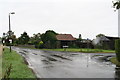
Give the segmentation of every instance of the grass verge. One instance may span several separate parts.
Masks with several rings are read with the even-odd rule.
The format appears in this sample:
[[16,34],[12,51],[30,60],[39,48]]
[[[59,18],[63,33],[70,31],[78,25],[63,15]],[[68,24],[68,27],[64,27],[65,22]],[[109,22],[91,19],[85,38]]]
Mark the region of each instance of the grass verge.
[[113,50],[108,50],[96,49],[84,49],[86,48],[81,49],[69,48],[65,49],[67,50],[61,49],[40,49],[43,50],[58,51],[64,51],[73,52],[77,52],[90,53],[115,53],[115,51]]
[[[58,49],[39,49],[42,50],[57,51],[62,51],[73,52],[77,52],[90,53],[115,53],[115,50],[108,50],[98,49],[94,49],[80,48],[67,48],[66,50],[62,48]],[[36,49],[38,48],[28,47],[23,46],[20,48],[28,48],[32,49]],[[18,47],[20,47],[19,45]]]
[[0,80],[2,77],[2,56],[0,56]]
[[110,61],[118,66],[120,66],[120,62],[117,61],[116,57],[114,57],[110,59]]
[[24,63],[24,59],[18,54],[14,51],[13,50],[10,54],[8,47],[7,49],[6,47],[3,53],[2,62],[3,66],[2,64],[2,70],[3,74],[2,72],[3,75],[1,76],[4,76],[6,69],[10,66],[8,65],[12,64],[12,67],[11,72],[9,78],[35,78],[35,76],[30,68],[28,68],[28,66]]

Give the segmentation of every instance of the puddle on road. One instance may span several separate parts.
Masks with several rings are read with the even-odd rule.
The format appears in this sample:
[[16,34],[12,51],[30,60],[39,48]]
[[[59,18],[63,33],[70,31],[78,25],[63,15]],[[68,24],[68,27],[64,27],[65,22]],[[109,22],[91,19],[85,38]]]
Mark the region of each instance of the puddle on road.
[[79,55],[77,54],[69,54],[72,55]]
[[51,57],[48,57],[44,55],[40,55],[44,57],[45,57],[50,61],[57,61],[57,60]]
[[38,54],[34,53],[32,54],[36,55]]
[[58,61],[55,59],[50,57],[46,57],[49,59],[47,60],[54,61]]
[[104,62],[109,62],[111,57],[113,56],[103,56],[105,57],[101,57],[98,59]]
[[41,60],[46,64],[52,64],[50,61],[46,60]]
[[62,59],[68,60],[72,61],[72,60],[62,56],[58,55],[50,55],[53,56],[58,57]]
[[91,57],[96,57],[103,56],[105,55],[94,55]]
[[99,62],[101,62],[107,65],[111,65],[113,63],[110,62],[110,58],[114,56],[108,55],[109,56],[101,55],[95,55],[91,57],[93,58],[91,59],[94,59],[98,61]]
[[26,53],[29,51],[23,50],[22,51]]
[[49,66],[45,66],[42,68],[50,69],[48,68],[53,68],[55,66],[50,65]]
[[80,55],[78,54],[69,54],[70,57],[74,57]]
[[18,52],[21,53],[22,55],[26,55],[25,52]]

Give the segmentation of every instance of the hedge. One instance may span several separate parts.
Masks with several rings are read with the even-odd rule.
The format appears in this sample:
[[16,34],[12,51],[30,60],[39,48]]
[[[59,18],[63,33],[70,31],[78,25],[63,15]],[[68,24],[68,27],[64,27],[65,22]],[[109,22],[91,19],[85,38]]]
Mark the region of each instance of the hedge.
[[117,59],[120,63],[120,39],[119,39],[115,41],[115,50]]

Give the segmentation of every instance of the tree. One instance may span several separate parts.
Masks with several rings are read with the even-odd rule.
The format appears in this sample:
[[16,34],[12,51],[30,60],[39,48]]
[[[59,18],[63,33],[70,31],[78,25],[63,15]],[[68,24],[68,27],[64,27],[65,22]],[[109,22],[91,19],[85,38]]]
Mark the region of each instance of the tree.
[[37,46],[39,47],[37,48],[44,48],[43,45],[43,41],[40,41]]
[[103,34],[100,34],[96,35],[96,37],[101,37],[106,35]]
[[119,39],[115,41],[115,47],[116,57],[119,62],[120,62],[120,39]]
[[119,9],[120,7],[120,1],[118,0],[114,2],[113,0],[113,7],[117,9]]
[[41,40],[41,34],[39,33],[35,34],[32,34],[34,35],[30,38],[29,43],[32,44],[38,44]]
[[23,32],[23,34],[21,34],[21,36],[17,39],[19,40],[19,44],[28,44],[30,38],[29,37],[27,33],[28,32]]
[[30,38],[29,43],[30,44],[35,45],[35,48],[42,48],[42,44],[40,44],[44,42],[41,42],[41,34],[39,33],[35,34],[32,34],[34,35]]
[[55,48],[56,46],[56,39],[57,41],[56,37],[57,33],[52,30],[49,30],[47,31],[43,34],[41,36],[41,40],[43,41],[44,47],[49,48]]

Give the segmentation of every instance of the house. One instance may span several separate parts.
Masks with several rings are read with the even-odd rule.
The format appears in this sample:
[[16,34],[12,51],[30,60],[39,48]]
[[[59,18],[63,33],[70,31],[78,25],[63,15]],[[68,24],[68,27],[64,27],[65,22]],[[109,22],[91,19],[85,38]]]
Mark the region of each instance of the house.
[[115,40],[119,39],[119,37],[115,37],[105,36],[105,37],[110,40],[108,42],[110,43],[108,44],[110,49],[114,50],[115,48]]
[[96,45],[101,46],[102,49],[109,49],[114,50],[115,48],[115,40],[120,38],[116,37],[112,37],[108,36],[101,36],[99,37],[95,37],[97,38],[93,40],[93,44]]
[[76,39],[70,34],[58,34],[57,36],[56,34],[57,44],[57,48],[63,48],[63,46],[68,46],[69,47],[73,45],[75,45],[75,43]]
[[94,48],[93,43],[92,45],[92,40],[88,39],[80,39],[82,40],[78,40],[76,41],[76,45],[80,48],[92,48],[90,49]]

